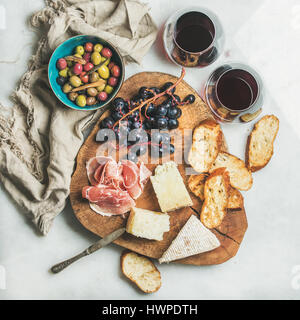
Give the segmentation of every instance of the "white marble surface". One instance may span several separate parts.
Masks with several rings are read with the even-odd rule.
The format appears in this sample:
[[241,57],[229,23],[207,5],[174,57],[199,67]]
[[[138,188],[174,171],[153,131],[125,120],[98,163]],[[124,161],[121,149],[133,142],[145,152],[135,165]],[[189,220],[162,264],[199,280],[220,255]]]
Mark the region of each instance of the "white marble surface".
[[[300,153],[299,140],[300,136],[298,96],[299,89],[300,17],[300,5],[297,0],[204,0],[200,1],[184,0],[184,6],[181,0],[151,0],[152,16],[160,28],[171,12],[190,4],[200,4],[216,12],[224,27],[227,39],[226,47],[227,59],[249,63],[261,73],[267,90],[263,113],[275,113],[280,119],[280,129],[275,145],[275,154],[268,166],[263,170],[254,174],[254,184],[252,189],[244,194],[249,226],[237,256],[222,265],[202,267],[172,264],[158,266],[162,274],[163,285],[157,293],[150,295],[143,295],[124,279],[120,272],[119,260],[122,249],[114,245],[105,248],[91,256],[81,260],[60,274],[54,275],[48,271],[50,266],[78,252],[97,240],[96,236],[83,228],[76,219],[69,205],[57,218],[52,229],[47,237],[40,236],[1,187],[0,240],[0,282],[3,275],[3,266],[6,271],[6,290],[0,289],[0,299],[300,299],[300,213],[299,209],[300,183],[299,163]],[[27,61],[34,48],[38,36],[27,27],[26,22],[31,13],[43,7],[43,0],[1,0],[0,7],[6,9],[6,25],[0,20],[0,39],[1,43],[0,58],[0,102],[10,104],[8,97],[26,68]],[[167,61],[162,52],[160,36],[146,56],[141,66],[131,65],[126,68],[127,77],[139,71],[161,71],[179,75],[180,69]],[[225,135],[231,152],[243,158],[246,138],[251,126],[224,126]],[[188,70],[185,80],[198,90],[209,72],[222,62],[223,57],[210,67],[202,70]]]

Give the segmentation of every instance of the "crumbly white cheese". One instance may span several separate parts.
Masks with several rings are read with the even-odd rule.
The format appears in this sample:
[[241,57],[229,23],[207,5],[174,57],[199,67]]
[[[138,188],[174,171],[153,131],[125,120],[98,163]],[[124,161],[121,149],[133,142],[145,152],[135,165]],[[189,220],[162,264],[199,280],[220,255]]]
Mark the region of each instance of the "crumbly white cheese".
[[150,177],[151,181],[159,203],[160,207],[163,212],[167,212],[175,210],[184,207],[193,205],[193,203],[183,181],[183,180],[178,170],[175,162],[171,161],[162,165],[158,165],[155,170],[155,175]]
[[163,240],[163,233],[169,231],[170,228],[169,215],[165,213],[156,212],[135,207],[131,209],[130,215],[127,222],[126,231],[131,234],[135,236],[153,240]]
[[168,249],[164,252],[162,256],[159,260],[159,263],[168,262],[175,260],[180,259],[197,254],[213,250],[220,246],[220,242],[214,234],[202,224],[200,220],[193,215],[189,219],[173,241]]

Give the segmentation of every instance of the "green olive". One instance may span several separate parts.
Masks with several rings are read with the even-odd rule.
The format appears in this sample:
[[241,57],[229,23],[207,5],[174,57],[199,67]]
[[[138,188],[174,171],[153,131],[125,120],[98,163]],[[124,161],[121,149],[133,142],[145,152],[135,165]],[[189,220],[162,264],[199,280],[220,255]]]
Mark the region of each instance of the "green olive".
[[68,72],[69,68],[68,67],[64,69],[59,72],[59,75],[65,77],[69,76],[68,75]]
[[96,87],[97,91],[100,92],[104,91],[105,85],[106,87],[106,80],[105,83],[104,83],[101,85]]
[[81,85],[81,81],[79,77],[74,75],[70,77],[70,82],[73,87],[79,87]]
[[97,89],[95,88],[88,88],[87,90],[87,94],[92,97],[95,97],[98,93]]
[[79,95],[75,92],[70,92],[68,96],[69,100],[74,101],[75,101],[78,96]]
[[107,94],[111,94],[113,91],[113,87],[109,85],[106,85],[105,89],[104,90]]
[[76,99],[76,104],[81,107],[85,107],[86,105],[86,96],[84,95],[78,95]]
[[98,44],[95,45],[93,49],[95,52],[100,52],[102,50],[103,46],[104,45],[102,45],[98,43]]
[[86,100],[86,104],[90,106],[91,105],[97,104],[96,103],[96,98],[94,97],[88,97]]
[[85,51],[83,46],[77,46],[75,50],[75,53],[81,55],[82,56],[83,55]]
[[90,82],[93,82],[91,83],[98,81],[99,79],[99,74],[97,72],[93,72],[90,76],[89,78]]
[[66,83],[63,87],[63,89],[62,89],[64,93],[68,93],[72,90],[72,86],[68,83]]
[[101,60],[101,56],[99,52],[96,52],[94,51],[91,56],[91,62],[95,65],[96,65],[100,64]]
[[106,79],[108,79],[110,75],[110,72],[107,66],[106,65],[102,65],[98,70],[98,72],[101,78]]

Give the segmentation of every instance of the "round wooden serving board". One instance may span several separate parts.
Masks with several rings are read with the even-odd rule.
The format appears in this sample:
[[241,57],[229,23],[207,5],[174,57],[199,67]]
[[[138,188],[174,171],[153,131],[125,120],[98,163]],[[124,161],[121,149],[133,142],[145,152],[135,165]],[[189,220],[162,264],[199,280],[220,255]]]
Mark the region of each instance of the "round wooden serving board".
[[[88,201],[82,198],[81,192],[83,187],[89,185],[85,166],[87,161],[96,155],[96,151],[100,144],[95,141],[96,134],[99,129],[99,123],[103,117],[107,116],[109,112],[108,110],[99,120],[78,153],[76,168],[71,181],[70,192],[70,198],[73,209],[76,216],[85,228],[102,237],[110,233],[116,229],[126,225],[128,213],[124,219],[120,216],[105,217],[96,213],[90,209]],[[241,211],[229,212],[220,227],[212,230],[221,243],[220,247],[212,251],[192,256],[176,261],[178,263],[198,265],[206,265],[219,264],[225,262],[236,254],[247,228],[247,221],[244,207]],[[149,257],[158,259],[169,246],[192,213],[199,216],[202,202],[190,192],[193,203],[192,207],[183,208],[169,213],[170,217],[170,231],[164,234],[164,239],[161,241],[157,241],[138,238],[126,233],[114,242],[123,247]],[[182,116],[179,120],[180,126],[179,130],[186,129],[193,129],[203,120],[207,118],[213,118],[209,109],[199,96],[196,91],[183,81],[176,88],[176,93],[182,99],[187,95],[191,93],[195,95],[196,99],[194,103],[190,105],[182,106]],[[144,72],[135,75],[125,81],[118,95],[125,99],[129,99],[133,97],[141,86],[145,86],[149,87],[154,86],[160,87],[168,81],[175,82],[177,78],[167,74],[155,72]],[[157,199],[149,179],[142,194],[136,201],[136,207],[148,209],[155,211],[160,211]],[[188,177],[185,172],[187,165],[183,164],[178,164],[178,168],[187,186]],[[147,164],[147,167],[153,172],[157,164]],[[223,149],[227,149],[226,145],[224,140]],[[140,158],[146,163],[146,159]],[[179,146],[175,144],[176,149]]]

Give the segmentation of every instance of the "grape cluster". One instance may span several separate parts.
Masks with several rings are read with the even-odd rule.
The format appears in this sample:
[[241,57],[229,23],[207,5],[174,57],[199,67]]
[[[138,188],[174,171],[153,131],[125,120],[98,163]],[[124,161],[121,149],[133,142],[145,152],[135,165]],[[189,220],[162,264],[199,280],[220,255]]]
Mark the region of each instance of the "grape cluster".
[[[181,101],[181,98],[175,94],[176,87],[169,89],[174,84],[171,82],[166,82],[161,88],[153,87],[148,87],[142,86],[131,100],[127,101],[119,97],[112,102],[111,114],[100,122],[100,127],[113,129],[120,144],[122,144],[121,137],[125,132],[131,138],[126,141],[129,150],[128,155],[128,159],[132,161],[137,161],[137,157],[146,153],[148,145],[155,146],[158,151],[158,156],[162,156],[174,153],[175,149],[174,145],[170,143],[171,139],[169,133],[162,131],[175,129],[179,127],[179,123],[178,119],[181,117],[182,113],[180,106],[193,103],[195,100],[195,96],[190,94]],[[157,95],[163,95],[164,100],[158,104],[154,104],[155,100],[151,101]],[[151,136],[147,131],[154,129],[161,130],[153,132]],[[133,129],[139,129],[130,134]],[[150,99],[149,103],[142,104]],[[141,104],[141,108],[136,108]]]

